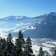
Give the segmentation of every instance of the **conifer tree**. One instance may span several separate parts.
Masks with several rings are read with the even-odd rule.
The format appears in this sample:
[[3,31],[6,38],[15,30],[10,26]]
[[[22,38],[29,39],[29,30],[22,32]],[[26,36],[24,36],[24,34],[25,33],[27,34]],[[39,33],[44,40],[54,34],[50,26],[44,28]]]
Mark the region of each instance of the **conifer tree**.
[[39,56],[44,56],[44,52],[42,48],[43,47],[40,47],[39,54]]
[[16,39],[16,55],[18,56],[22,56],[22,47],[25,42],[23,37],[23,33],[20,31],[19,30],[18,39]]
[[25,50],[26,56],[30,56],[29,55],[31,56],[32,52],[33,54],[32,48],[31,50],[32,45],[30,37],[28,37],[26,41],[26,46]]
[[3,56],[4,55],[4,51],[6,44],[6,40],[4,38],[3,40],[1,36],[0,38],[0,56]]
[[55,49],[53,56],[56,56],[56,51]]
[[5,49],[4,56],[15,56],[15,53],[14,50],[15,52],[14,48],[14,44],[12,42],[12,36],[9,32],[7,39],[7,41]]
[[19,40],[21,45],[25,43],[25,41],[23,37],[24,37],[22,31],[20,30],[18,34],[18,38]]
[[16,38],[16,56],[22,56],[22,49],[21,45],[18,38],[17,40]]

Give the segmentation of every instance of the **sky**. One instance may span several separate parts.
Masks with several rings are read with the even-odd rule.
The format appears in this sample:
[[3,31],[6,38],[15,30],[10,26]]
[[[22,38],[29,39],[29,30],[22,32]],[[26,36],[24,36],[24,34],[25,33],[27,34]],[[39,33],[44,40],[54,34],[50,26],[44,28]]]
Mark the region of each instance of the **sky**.
[[56,12],[56,0],[0,0],[0,18],[2,18],[8,16],[25,16],[32,17],[40,15],[51,12]]

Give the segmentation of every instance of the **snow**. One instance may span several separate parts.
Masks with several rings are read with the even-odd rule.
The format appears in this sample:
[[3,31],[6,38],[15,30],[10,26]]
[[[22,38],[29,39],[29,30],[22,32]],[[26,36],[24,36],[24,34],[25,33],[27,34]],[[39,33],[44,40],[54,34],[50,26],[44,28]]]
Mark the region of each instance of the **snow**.
[[33,53],[37,56],[38,52],[40,47],[36,45],[32,45]]
[[[56,41],[54,41],[50,39],[43,38],[41,39],[41,42],[40,39],[37,40],[37,39],[31,39],[34,40],[32,41],[32,49],[33,49],[33,53],[37,56],[38,53],[39,53],[39,50],[41,46],[43,48],[43,51],[47,51],[49,53],[49,55],[51,55],[54,54],[50,50],[52,47],[55,47],[56,44]],[[40,43],[39,42],[40,41]],[[41,43],[41,44],[40,44]],[[55,45],[54,44],[55,44]]]
[[31,26],[27,26],[26,29],[28,30],[35,29],[37,27]]
[[50,47],[54,47],[54,45],[45,43],[42,43],[42,45],[50,48]]
[[25,16],[16,16],[16,19],[21,19]]

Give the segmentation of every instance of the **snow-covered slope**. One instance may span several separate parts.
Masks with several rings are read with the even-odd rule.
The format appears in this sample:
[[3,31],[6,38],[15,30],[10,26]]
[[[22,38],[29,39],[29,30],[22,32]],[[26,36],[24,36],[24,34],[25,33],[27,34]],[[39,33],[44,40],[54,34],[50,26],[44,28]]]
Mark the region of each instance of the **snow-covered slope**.
[[37,55],[39,52],[40,47],[42,47],[44,52],[46,53],[44,54],[52,55],[54,50],[56,46],[56,41],[51,40],[51,39],[44,38],[42,39],[32,39],[33,41],[32,40],[32,45],[33,53],[37,56]]

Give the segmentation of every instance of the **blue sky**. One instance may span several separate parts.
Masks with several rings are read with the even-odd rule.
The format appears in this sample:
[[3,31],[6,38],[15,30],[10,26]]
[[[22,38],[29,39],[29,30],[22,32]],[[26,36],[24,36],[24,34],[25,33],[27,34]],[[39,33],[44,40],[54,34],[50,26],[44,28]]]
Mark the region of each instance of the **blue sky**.
[[52,12],[56,12],[56,0],[0,0],[0,18],[13,15],[18,16],[27,16],[32,17],[40,15],[46,13]]

